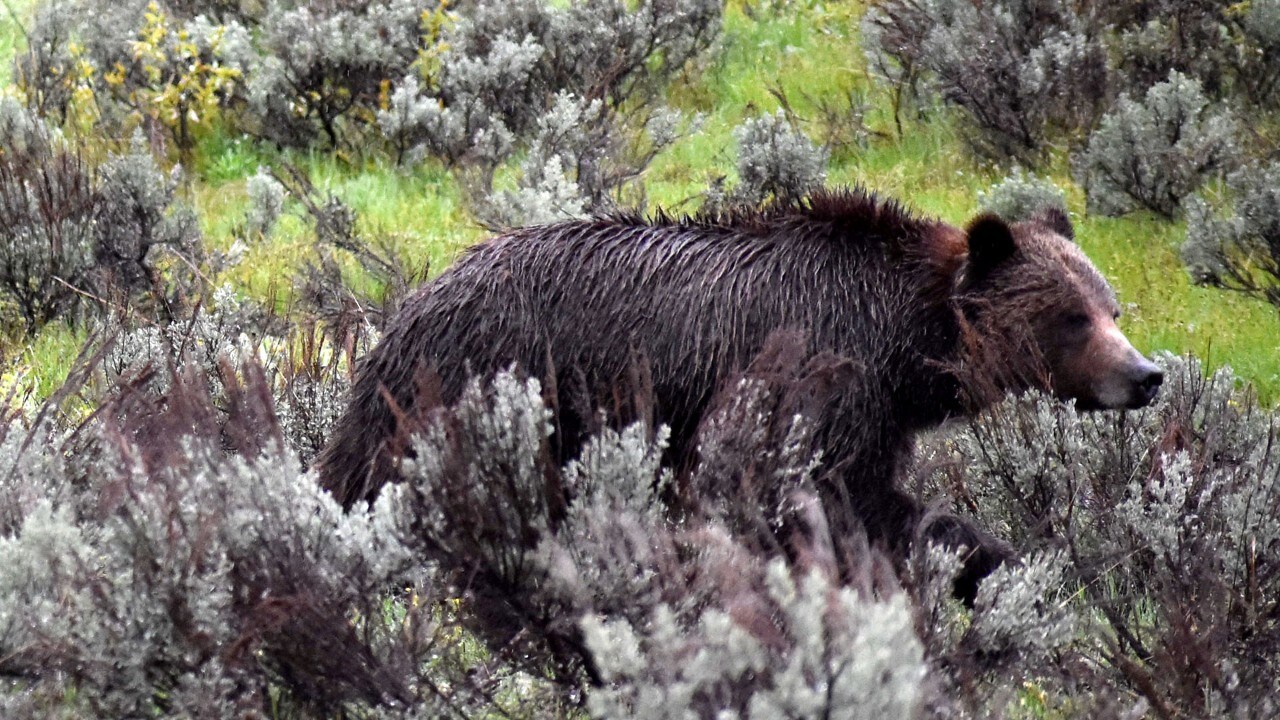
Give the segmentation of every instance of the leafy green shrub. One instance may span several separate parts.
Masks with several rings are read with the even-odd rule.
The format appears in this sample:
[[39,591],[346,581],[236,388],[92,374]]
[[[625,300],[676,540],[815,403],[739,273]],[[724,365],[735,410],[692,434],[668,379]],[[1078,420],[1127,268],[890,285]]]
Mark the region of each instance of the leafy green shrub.
[[203,16],[175,15],[165,5],[149,0],[106,3],[99,0],[50,0],[39,3],[29,35],[29,50],[17,58],[17,78],[27,101],[43,115],[52,115],[86,129],[103,125],[121,136],[140,125],[168,131],[183,158],[192,150],[198,131],[209,126],[226,99],[236,90],[245,70],[242,62],[250,42],[248,30],[239,24],[215,25]]
[[407,74],[435,38],[423,32],[424,19],[438,8],[434,0],[368,0],[254,5],[203,0],[195,2],[51,0],[39,6],[31,31],[31,51],[19,60],[19,78],[30,101],[43,112],[58,112],[65,121],[78,110],[122,128],[144,119],[169,129],[181,152],[193,146],[193,128],[225,109],[234,109],[237,122],[252,134],[286,145],[308,145],[321,136],[333,148],[349,142],[375,119],[388,83]]
[[1230,112],[1212,107],[1197,81],[1174,72],[1165,82],[1152,86],[1141,101],[1123,96],[1089,139],[1088,146],[1077,159],[1077,172],[1086,190],[1090,210],[1110,215],[1117,215],[1141,208],[1172,218],[1179,210],[1183,199],[1216,174],[1231,170],[1240,152],[1236,138],[1236,122]]
[[1014,172],[987,190],[979,193],[978,200],[979,205],[983,210],[992,212],[1011,222],[1026,220],[1046,209],[1055,209],[1067,213],[1065,192],[1050,180],[1028,174],[1020,168],[1015,168]]
[[217,115],[222,99],[231,93],[243,75],[243,69],[224,61],[223,42],[230,33],[230,45],[245,45],[248,41],[246,32],[242,26],[214,26],[201,16],[182,28],[154,2],[150,2],[143,16],[143,23],[130,47],[132,62],[117,60],[113,66],[103,67],[101,78],[111,96],[121,105],[132,110],[151,124],[156,124],[168,130],[183,158],[187,158],[194,146],[198,129],[204,127]]
[[1193,280],[1198,283],[1243,291],[1260,297],[1280,307],[1280,162],[1264,165],[1250,165],[1230,175],[1226,183],[1233,201],[1226,216],[1219,215],[1204,198],[1192,198],[1187,207],[1187,236],[1181,252]]

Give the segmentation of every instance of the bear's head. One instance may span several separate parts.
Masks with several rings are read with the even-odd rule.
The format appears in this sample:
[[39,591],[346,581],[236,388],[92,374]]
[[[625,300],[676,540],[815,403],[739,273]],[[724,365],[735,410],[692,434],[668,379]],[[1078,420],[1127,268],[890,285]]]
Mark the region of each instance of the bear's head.
[[1164,377],[1160,369],[1137,351],[1116,325],[1121,309],[1111,287],[1074,242],[1074,232],[1068,217],[1061,210],[1045,210],[1031,220],[1010,224],[994,215],[981,215],[967,227],[967,253],[956,272],[954,285],[968,337],[969,360],[996,392],[1034,387],[1074,401],[1083,409],[1141,408],[1154,400]]

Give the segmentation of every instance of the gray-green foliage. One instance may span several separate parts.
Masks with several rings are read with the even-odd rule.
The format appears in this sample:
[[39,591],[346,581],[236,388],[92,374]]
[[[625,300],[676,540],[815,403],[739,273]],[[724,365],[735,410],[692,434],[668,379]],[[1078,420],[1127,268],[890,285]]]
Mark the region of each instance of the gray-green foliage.
[[[540,384],[508,372],[473,384],[454,408],[425,408],[405,482],[387,487],[375,505],[343,513],[281,445],[266,386],[250,365],[212,402],[192,369],[157,395],[129,393],[75,435],[6,424],[0,442],[0,672],[25,684],[24,699],[0,692],[15,717],[38,717],[41,698],[62,698],[81,714],[250,712],[279,697],[300,716],[425,714],[485,715],[502,694],[553,705],[580,691],[594,717],[985,717],[1002,711],[1028,676],[1051,696],[1090,688],[1072,702],[1081,713],[1108,716],[1134,710],[1131,694],[1193,712],[1257,715],[1272,711],[1277,633],[1268,623],[1280,574],[1270,550],[1280,546],[1275,424],[1224,372],[1205,379],[1197,363],[1164,359],[1170,376],[1158,404],[1141,413],[1082,413],[1042,397],[1011,398],[967,427],[952,427],[926,444],[920,468],[941,486],[962,489],[985,523],[1025,548],[1024,562],[1000,569],[982,585],[971,613],[950,598],[960,558],[953,549],[917,547],[899,586],[884,557],[831,533],[827,508],[812,487],[816,467],[804,418],[774,417],[777,389],[762,380],[743,381],[706,426],[699,442],[706,461],[686,487],[712,495],[674,514],[668,504],[674,475],[661,464],[667,435],[642,423],[598,431],[568,467],[553,467],[547,449],[554,430]],[[486,654],[457,643],[456,620],[492,644]],[[788,527],[788,551],[766,541],[776,527]],[[1185,649],[1211,664],[1183,665],[1171,651]],[[406,601],[387,597],[387,588],[409,586],[416,594]],[[533,681],[521,668],[553,676],[558,686]],[[584,661],[600,682],[584,682]]]
[[763,576],[760,587],[733,601],[751,609],[734,614],[721,607],[707,608],[684,623],[672,609],[661,605],[643,624],[590,616],[583,620],[585,644],[597,661],[603,684],[588,695],[588,709],[594,717],[608,719],[715,717],[772,718],[919,718],[928,694],[923,648],[914,631],[910,609],[903,594],[882,601],[870,598],[815,571],[795,577],[785,562],[777,560],[754,572]]
[[[667,80],[707,49],[719,34],[720,5],[706,0],[680,0],[671,3],[641,2],[632,6],[612,0],[572,3],[564,7],[532,0],[514,3],[478,2],[467,8],[447,32],[434,85],[429,88],[412,75],[399,82],[387,109],[378,114],[379,126],[401,160],[415,160],[432,155],[468,169],[468,185],[479,216],[493,227],[534,224],[610,208],[621,192],[676,137],[670,111],[657,107],[660,91]],[[520,150],[525,150],[516,189],[495,188],[494,170]]]
[[827,152],[814,143],[788,120],[781,110],[772,115],[764,115],[744,121],[734,132],[738,148],[738,167],[739,182],[733,192],[735,199],[754,204],[774,196],[783,200],[800,198],[810,190],[821,185],[826,176]]
[[466,141],[464,124],[459,113],[447,111],[441,98],[424,94],[421,82],[416,74],[410,74],[400,81],[390,96],[387,108],[379,111],[377,117],[380,132],[392,146],[398,163],[416,164],[428,156],[461,157],[467,151],[460,145]]
[[1015,168],[1014,172],[987,190],[979,193],[978,200],[979,205],[983,210],[995,213],[1009,222],[1015,222],[1029,219],[1044,209],[1056,209],[1067,212],[1065,192],[1050,180],[1026,172],[1019,168]]
[[1022,567],[1001,566],[981,584],[976,600],[970,642],[974,648],[989,655],[1018,654],[1022,663],[1051,658],[1054,652],[1067,645],[1074,639],[1075,621],[1073,609],[1068,604],[1070,594],[1066,586],[1067,560],[1060,553],[1027,557]]
[[1275,0],[1260,0],[1235,4],[1216,2],[1212,0],[1156,0],[1145,3],[1106,3],[1092,8],[1098,25],[1107,29],[1119,71],[1114,77],[1125,84],[1123,89],[1140,92],[1168,77],[1172,70],[1197,79],[1214,99],[1238,99],[1260,108],[1275,108],[1280,99],[1280,72],[1276,62],[1280,55],[1280,15]]
[[0,290],[15,306],[29,330],[77,307],[95,264],[101,228],[97,222],[102,200],[93,168],[40,121],[10,98],[0,98],[0,161]]
[[503,227],[546,224],[583,215],[589,203],[577,178],[589,183],[588,175],[605,161],[611,138],[599,137],[600,122],[608,122],[602,101],[587,101],[562,93],[548,114],[539,121],[525,160],[521,164],[521,176],[516,189],[496,191],[487,201],[488,212],[482,212],[490,224]]
[[1240,75],[1247,93],[1251,100],[1261,105],[1273,107],[1280,103],[1280,0],[1251,0],[1244,9],[1239,20],[1242,33],[1252,46],[1249,52],[1240,53],[1245,66]]
[[1186,204],[1187,234],[1182,250],[1183,257],[1194,282],[1242,290],[1262,297],[1273,304],[1280,304],[1280,162],[1262,165],[1249,165],[1228,176],[1227,187],[1232,200],[1225,212],[1220,212],[1203,197],[1194,197]]
[[[1071,556],[1065,572],[1069,586],[1078,587],[1083,608],[1097,608],[1099,628],[1085,628],[1088,634],[1118,638],[1112,650],[1100,654],[1095,646],[1074,644],[1072,651],[1108,669],[1108,683],[1129,684],[1153,706],[1177,707],[1198,715],[1220,712],[1260,717],[1275,711],[1277,628],[1261,619],[1274,611],[1280,568],[1262,549],[1280,547],[1280,531],[1271,520],[1280,510],[1280,484],[1274,440],[1278,417],[1262,409],[1227,369],[1205,377],[1199,363],[1166,357],[1167,383],[1155,405],[1139,413],[1081,413],[1045,398],[1010,399],[965,429],[931,445],[929,464],[943,485],[963,488],[986,525],[1012,538],[1022,549],[1059,549]],[[1131,674],[1137,660],[1150,665],[1139,674]],[[1204,664],[1184,664],[1186,657],[1205,658]]]
[[[336,599],[342,608],[358,593],[375,591],[407,560],[376,516],[347,516],[305,476],[296,461],[276,450],[254,460],[226,459],[215,439],[190,439],[172,467],[146,469],[140,461],[141,448],[121,440],[117,447],[106,441],[81,492],[104,498],[99,504],[59,498],[56,490],[45,491],[19,525],[0,538],[5,571],[0,581],[0,643],[6,675],[24,678],[38,693],[52,686],[75,704],[102,716],[122,717],[166,711],[179,713],[208,711],[199,704],[214,699],[224,713],[245,705],[262,687],[246,681],[254,672],[240,653],[269,645],[270,623],[256,631],[254,614],[244,608],[301,590]],[[58,452],[52,445],[28,451],[20,463],[46,463],[43,452]],[[40,481],[58,489],[67,479],[45,476]],[[289,612],[311,612],[304,604]]]
[[347,3],[269,4],[260,24],[259,56],[250,68],[244,85],[249,107],[258,131],[289,145],[305,144],[320,135],[335,148],[360,126],[357,111],[376,111],[382,82],[403,77],[415,63],[424,44],[421,18],[438,7],[434,0],[361,0]]
[[1077,160],[1077,172],[1086,190],[1090,210],[1109,215],[1122,214],[1142,208],[1171,218],[1180,211],[1182,200],[1215,175],[1232,169],[1239,155],[1236,120],[1229,111],[1211,106],[1198,81],[1173,72],[1166,81],[1153,86],[1140,101],[1123,95],[1113,110],[1106,115]]
[[[179,267],[191,266],[201,258],[201,238],[194,212],[176,199],[179,171],[164,175],[139,134],[126,153],[112,154],[99,166],[93,167],[49,129],[8,100],[0,104],[0,133],[9,149],[0,159],[0,288],[16,304],[29,329],[83,306],[86,298],[136,297],[166,291],[159,255],[161,248],[180,256]],[[181,282],[182,273],[173,273],[167,280]]]
[[[162,2],[148,21],[148,1],[52,0],[41,4],[31,31],[33,52],[23,57],[20,75],[29,101],[43,112],[67,116],[75,93],[88,89],[102,121],[120,129],[139,118],[178,119],[174,130],[181,151],[194,142],[183,103],[202,82],[217,82],[217,90],[200,101],[222,106],[224,120],[251,134],[288,146],[376,147],[372,137],[381,134],[402,164],[434,157],[465,170],[465,183],[481,220],[496,226],[522,225],[610,209],[620,200],[639,200],[633,181],[676,136],[672,112],[659,106],[665,84],[713,46],[719,35],[722,6],[713,0],[589,0],[565,4],[536,0],[470,2],[447,8],[433,0],[360,0],[356,2],[229,4],[221,2]],[[514,190],[494,181],[499,167],[517,157],[524,158]],[[167,30],[159,53],[144,52],[158,16]],[[184,61],[171,45],[179,37],[196,49],[201,64]],[[147,105],[158,98],[177,98],[178,108]],[[154,61],[179,63],[156,76]]]
[[75,434],[52,430],[46,423],[27,433],[13,417],[0,428],[0,652],[0,705],[14,717],[240,717],[278,711],[309,717],[421,714],[492,712],[492,690],[465,678],[474,663],[465,660],[424,566],[398,535],[411,520],[394,517],[392,504],[346,514],[315,482],[292,453],[282,449],[261,376],[245,365],[242,383],[228,389],[229,411],[216,409],[201,386],[202,372],[184,371],[160,395],[125,393]]
[[[116,337],[102,358],[101,367],[108,382],[126,381],[145,370],[160,371],[150,386],[153,390],[164,391],[168,389],[168,369],[190,363],[196,365],[216,386],[220,365],[228,362],[237,366],[253,356],[254,343],[250,336],[253,329],[252,306],[242,303],[229,286],[224,285],[213,293],[210,303],[193,311],[190,317],[176,318],[174,322],[163,324],[148,324],[126,330]],[[219,389],[215,387],[215,395],[220,395]]]
[[258,171],[247,180],[246,188],[249,204],[245,220],[245,229],[252,235],[264,238],[269,236],[283,210],[286,192],[282,184],[273,177],[270,172],[260,167]]
[[[155,393],[171,392],[171,368],[187,366],[197,368],[207,380],[210,397],[219,408],[232,404],[222,377],[226,368],[239,368],[250,362],[261,362],[266,385],[274,400],[273,408],[281,437],[288,448],[306,464],[315,459],[345,407],[349,378],[338,366],[341,355],[330,352],[323,337],[315,333],[304,341],[308,352],[299,356],[279,348],[288,344],[264,321],[262,308],[238,297],[230,286],[224,285],[213,291],[208,301],[166,324],[144,323],[118,332],[99,362],[104,378],[109,384],[137,382],[140,377],[151,376],[146,388]],[[104,324],[111,329],[119,319],[112,317]]]
[[[968,649],[1011,664],[1044,662],[1071,639],[1072,609],[1065,605],[1061,556],[1039,557],[1001,572],[980,599],[969,631],[959,623],[933,645],[948,656],[930,656],[914,628],[910,607],[916,596],[897,590],[869,550],[851,580],[835,569],[839,551],[859,552],[831,536],[821,500],[804,490],[816,465],[801,419],[770,419],[768,386],[748,381],[737,388],[743,402],[726,404],[722,420],[757,414],[758,428],[712,427],[701,443],[715,474],[734,473],[723,483],[697,478],[690,485],[724,490],[765,468],[790,469],[773,477],[787,499],[781,508],[761,503],[740,483],[740,507],[674,516],[665,502],[673,477],[661,464],[666,434],[636,423],[621,431],[603,430],[587,443],[581,458],[559,472],[547,468],[546,446],[552,430],[539,383],[502,373],[489,383],[474,382],[453,411],[429,411],[405,483],[384,490],[407,546],[464,581],[471,627],[521,666],[555,669],[558,681],[575,686],[582,680],[574,670],[586,659],[600,682],[586,687],[587,707],[595,717],[924,717],[927,708],[940,713],[997,708],[1003,696],[986,691],[974,697],[947,697],[936,690],[959,682],[939,669]],[[783,521],[796,531],[794,559],[766,549],[754,531]],[[943,603],[960,563],[952,560],[923,574],[921,584]],[[791,439],[778,449],[769,444],[779,436]],[[524,629],[513,645],[511,623]]]
[[230,99],[252,58],[250,31],[234,19],[218,25],[199,13],[176,12],[170,3],[135,0],[108,3],[101,0],[49,0],[36,4],[27,51],[17,56],[15,74],[28,102],[44,115],[66,120],[70,112],[91,113],[96,124],[118,134],[145,118],[152,129],[166,129],[182,154],[191,151],[195,141],[195,129],[220,101],[213,94]]
[[200,228],[194,210],[177,198],[176,192],[181,181],[180,166],[167,174],[162,171],[140,133],[134,136],[127,152],[110,156],[100,169],[100,197],[95,226],[95,240],[97,287],[103,291],[121,291],[138,294],[150,290],[161,282],[158,267],[161,250],[180,255],[179,266],[194,267],[202,253]]
[[926,2],[888,0],[872,5],[862,21],[866,50],[873,73],[895,89],[895,113],[900,114],[903,102],[924,92],[937,94],[963,111],[968,142],[977,153],[998,159],[1011,158],[1032,164],[1040,160],[1051,130],[1089,127],[1107,100],[1108,73],[1105,48],[1073,4],[1056,0],[1002,0],[977,4],[963,0],[930,0]]

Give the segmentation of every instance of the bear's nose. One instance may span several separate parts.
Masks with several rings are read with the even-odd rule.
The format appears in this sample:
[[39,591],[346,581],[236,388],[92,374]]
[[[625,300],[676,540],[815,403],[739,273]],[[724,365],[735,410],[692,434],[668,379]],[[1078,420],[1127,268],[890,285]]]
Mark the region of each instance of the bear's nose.
[[1160,369],[1153,366],[1138,380],[1138,387],[1147,402],[1150,402],[1157,394],[1162,384],[1164,375]]

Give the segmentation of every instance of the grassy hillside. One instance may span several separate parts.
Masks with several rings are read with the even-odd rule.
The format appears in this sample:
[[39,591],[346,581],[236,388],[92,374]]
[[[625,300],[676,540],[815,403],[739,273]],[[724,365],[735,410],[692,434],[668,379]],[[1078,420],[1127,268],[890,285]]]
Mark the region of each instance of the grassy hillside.
[[[432,408],[429,378],[396,423],[416,435],[399,484],[372,504],[343,508],[323,486],[315,461],[348,402],[351,359],[363,345],[357,306],[410,273],[437,274],[484,236],[475,194],[531,189],[526,217],[620,189],[650,211],[691,212],[735,183],[742,123],[781,110],[793,153],[779,173],[811,177],[820,154],[796,140],[792,124],[829,149],[828,184],[865,186],[959,226],[976,214],[979,195],[1012,171],[972,159],[947,108],[929,107],[894,121],[888,92],[869,78],[858,32],[865,1],[728,0],[719,42],[647,86],[696,123],[645,168],[639,188],[588,177],[636,135],[651,99],[629,84],[596,119],[548,99],[536,64],[498,78],[521,112],[500,115],[502,91],[397,93],[394,78],[416,71],[429,83],[436,39],[466,48],[467,18],[449,35],[431,35],[426,3],[378,3],[408,42],[316,42],[305,49],[406,48],[401,64],[368,72],[348,55],[316,86],[255,85],[285,53],[305,54],[300,23],[262,22],[243,32],[249,46],[283,27],[281,43],[226,64],[240,79],[193,107],[173,102],[221,62],[218,49],[176,50],[201,28],[165,29],[160,6],[149,8],[137,43],[128,42],[147,1],[98,3],[85,33],[100,30],[110,10],[136,13],[92,63],[67,44],[42,98],[70,112],[62,144],[33,129],[0,151],[8,195],[0,254],[31,262],[0,276],[0,382],[40,411],[0,413],[0,720],[54,717],[686,717],[825,716],[1061,718],[1271,716],[1280,671],[1280,449],[1273,440],[1280,414],[1258,407],[1280,398],[1280,312],[1245,296],[1191,286],[1178,256],[1185,225],[1150,215],[1089,216],[1064,145],[1048,150],[1047,174],[1065,191],[1080,243],[1114,285],[1126,310],[1120,324],[1143,351],[1197,355],[1169,361],[1165,389],[1145,411],[1084,413],[1033,392],[919,438],[911,465],[892,475],[858,462],[903,439],[889,420],[832,441],[807,413],[841,369],[817,363],[793,368],[783,347],[776,367],[717,396],[681,446],[697,449],[697,462],[670,463],[663,428],[619,424],[649,409],[642,377],[615,387],[614,409],[577,461],[561,467],[555,450],[568,430],[543,398],[556,392],[507,372],[450,407]],[[617,75],[609,4],[547,0],[574,34],[547,35],[537,54],[603,30],[605,70]],[[434,144],[425,162],[401,168],[387,154],[388,110],[407,107],[440,121],[413,126]],[[0,0],[0,93],[18,93],[10,70],[37,0]],[[107,305],[117,341],[80,384],[63,382]],[[575,162],[572,194],[521,175],[526,157]],[[311,102],[336,85],[358,110],[319,130]],[[372,246],[409,265],[409,273],[362,271],[357,253]],[[579,96],[607,94],[591,69],[564,61]],[[549,126],[591,151],[561,157],[538,143]],[[323,254],[342,267],[299,293],[301,275]],[[526,136],[491,150],[475,138],[508,122]],[[446,127],[444,111],[478,107],[489,125]],[[678,19],[720,17],[714,0],[687,0]],[[284,150],[227,128],[267,131],[308,150]],[[460,53],[449,67],[489,69],[496,54]],[[286,16],[327,4],[249,3]],[[35,301],[14,288],[63,281]],[[198,116],[192,134],[175,133],[175,121]],[[747,151],[775,150],[780,131]],[[506,1],[481,4],[510,20]],[[258,174],[273,168],[288,192]],[[263,111],[261,97],[286,99]]]
[[[848,108],[847,96],[864,97],[869,104],[864,121],[873,134],[864,144],[852,143],[833,152],[828,178],[830,183],[861,183],[902,200],[921,211],[961,224],[975,212],[977,194],[1003,176],[1003,170],[978,164],[965,154],[944,111],[907,123],[899,138],[887,112],[888,96],[868,78],[856,30],[862,3],[798,4],[777,12],[745,13],[740,3],[730,3],[721,51],[702,71],[688,73],[669,90],[669,101],[678,108],[704,114],[701,130],[662,154],[646,173],[645,188],[649,207],[692,209],[710,182],[733,175],[736,152],[731,131],[743,118],[777,109],[779,91],[814,139],[828,133],[819,106]],[[1053,180],[1067,189],[1081,244],[1114,285],[1128,311],[1121,324],[1141,350],[1196,354],[1210,366],[1231,365],[1269,400],[1280,396],[1280,321],[1272,307],[1234,294],[1192,287],[1177,257],[1183,226],[1140,214],[1117,219],[1085,215],[1082,194],[1069,177],[1065,156],[1053,163]],[[338,157],[320,152],[279,154],[274,148],[216,131],[201,139],[195,151],[186,192],[198,210],[208,246],[225,251],[232,244],[231,229],[243,216],[246,205],[244,180],[261,166],[287,160],[305,169],[319,187],[343,198],[359,212],[365,227],[392,240],[409,258],[438,272],[465,247],[485,234],[467,214],[455,179],[437,164],[406,172],[381,159]],[[271,298],[287,313],[291,273],[313,252],[303,221],[289,216],[266,243],[249,248],[245,261],[218,279],[257,299]],[[60,364],[46,362],[77,343],[81,336],[55,324],[36,337],[13,341],[5,354],[11,363],[30,368],[43,391],[54,385]],[[0,60],[5,68],[2,83],[11,84],[10,59],[23,43],[13,18],[30,13],[31,0],[10,0],[0,19]]]

